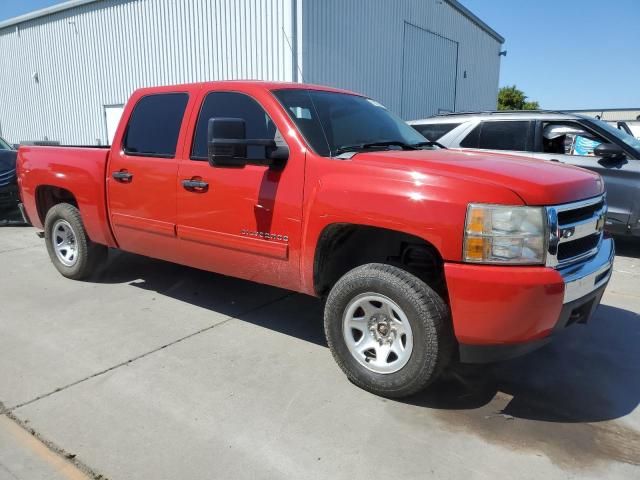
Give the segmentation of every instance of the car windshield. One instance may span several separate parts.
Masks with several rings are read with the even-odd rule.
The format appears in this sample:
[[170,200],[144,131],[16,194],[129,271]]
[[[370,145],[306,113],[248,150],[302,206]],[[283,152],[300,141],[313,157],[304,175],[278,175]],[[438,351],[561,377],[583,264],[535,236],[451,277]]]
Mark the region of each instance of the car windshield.
[[1,137],[0,140],[0,150],[10,150],[12,149],[10,145],[4,140]]
[[608,123],[604,121],[596,119],[591,120],[600,127],[616,137],[630,147],[637,151],[640,156],[640,140],[615,127]]
[[308,143],[317,154],[328,157],[338,155],[344,152],[355,152],[367,149],[407,148],[411,149],[425,146],[427,139],[380,104],[370,99],[352,94],[304,89],[281,89],[273,92],[292,119]]

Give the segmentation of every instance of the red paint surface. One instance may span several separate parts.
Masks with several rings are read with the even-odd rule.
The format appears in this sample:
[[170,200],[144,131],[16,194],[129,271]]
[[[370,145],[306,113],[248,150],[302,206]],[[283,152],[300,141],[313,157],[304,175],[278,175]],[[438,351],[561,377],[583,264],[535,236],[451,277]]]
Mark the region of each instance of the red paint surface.
[[455,333],[459,342],[467,344],[500,344],[519,343],[546,337],[554,327],[562,309],[564,293],[564,283],[560,274],[554,269],[542,267],[520,267],[486,266],[450,263],[445,265],[446,278]]

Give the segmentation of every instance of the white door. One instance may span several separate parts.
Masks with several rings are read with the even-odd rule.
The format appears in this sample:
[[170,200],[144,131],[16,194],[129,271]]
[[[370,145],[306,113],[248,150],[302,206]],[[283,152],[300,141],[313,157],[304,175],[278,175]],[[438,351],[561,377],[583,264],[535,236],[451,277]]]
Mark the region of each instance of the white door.
[[111,145],[118,125],[123,112],[124,105],[120,104],[120,105],[104,105],[107,137],[107,141],[109,145]]

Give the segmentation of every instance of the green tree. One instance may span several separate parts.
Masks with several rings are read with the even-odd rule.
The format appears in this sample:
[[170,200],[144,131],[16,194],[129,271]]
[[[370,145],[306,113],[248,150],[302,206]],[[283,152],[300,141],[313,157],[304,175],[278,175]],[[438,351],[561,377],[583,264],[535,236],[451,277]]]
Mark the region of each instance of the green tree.
[[507,86],[500,88],[498,96],[498,110],[534,110],[539,109],[539,103],[536,101],[527,101],[527,96],[514,85],[512,86]]

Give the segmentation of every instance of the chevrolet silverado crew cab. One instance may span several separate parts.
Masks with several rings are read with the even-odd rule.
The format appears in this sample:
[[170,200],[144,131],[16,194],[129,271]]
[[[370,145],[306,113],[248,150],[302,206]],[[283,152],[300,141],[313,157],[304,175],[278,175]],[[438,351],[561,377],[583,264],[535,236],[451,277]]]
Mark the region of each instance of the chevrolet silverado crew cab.
[[437,148],[374,100],[350,92],[300,84],[249,82],[215,82],[136,90],[126,106],[111,148],[21,147],[18,156],[18,178],[23,205],[34,226],[42,228],[50,259],[63,276],[74,279],[86,278],[106,256],[109,247],[325,298],[324,318],[327,341],[334,358],[351,381],[372,392],[389,397],[407,396],[427,386],[451,361],[491,362],[533,350],[569,325],[586,322],[599,303],[612,272],[613,242],[602,233],[607,205],[600,175],[575,167],[487,153],[456,152]]

